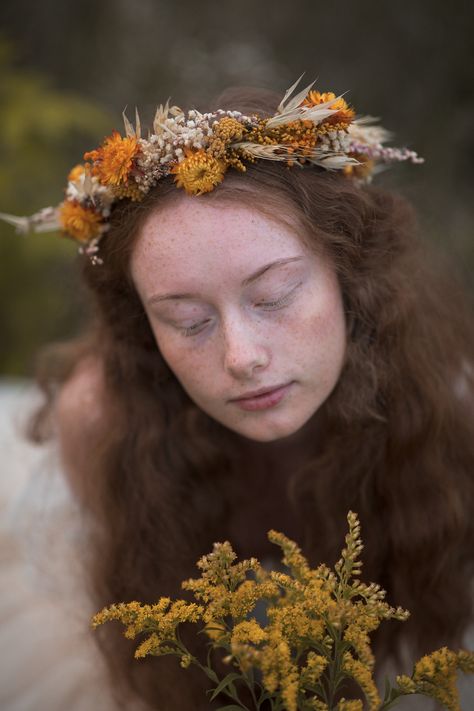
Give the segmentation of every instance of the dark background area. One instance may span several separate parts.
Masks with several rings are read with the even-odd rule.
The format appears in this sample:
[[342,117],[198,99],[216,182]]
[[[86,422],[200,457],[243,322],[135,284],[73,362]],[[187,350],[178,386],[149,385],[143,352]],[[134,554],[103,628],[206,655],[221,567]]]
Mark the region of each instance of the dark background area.
[[[411,147],[426,159],[424,166],[398,165],[376,178],[377,182],[404,193],[417,207],[423,235],[443,252],[471,291],[474,262],[473,224],[474,4],[465,2],[377,2],[373,0],[331,3],[318,0],[293,0],[289,3],[241,0],[237,2],[142,0],[40,0],[2,0],[0,19],[0,211],[23,215],[61,201],[69,169],[82,159],[83,152],[98,145],[113,128],[122,129],[121,111],[127,106],[130,116],[137,105],[144,124],[151,122],[156,105],[170,97],[176,105],[205,107],[206,101],[229,85],[255,85],[274,89],[281,94],[304,72],[306,84],[317,78],[316,89],[342,92],[358,113],[379,116],[383,125],[395,133],[393,145]],[[20,236],[3,223],[0,227],[0,374],[31,375],[38,348],[45,343],[75,334],[85,316],[76,273],[76,246],[55,234]]]

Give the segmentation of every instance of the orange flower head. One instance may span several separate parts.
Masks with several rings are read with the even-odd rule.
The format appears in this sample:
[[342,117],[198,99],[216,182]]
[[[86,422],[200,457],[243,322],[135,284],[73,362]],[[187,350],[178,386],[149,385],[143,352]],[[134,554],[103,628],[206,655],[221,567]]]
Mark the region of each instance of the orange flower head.
[[361,154],[356,155],[358,156],[353,156],[359,160],[359,164],[355,165],[353,164],[347,165],[343,168],[343,172],[346,176],[351,177],[355,177],[361,179],[365,179],[369,177],[373,171],[375,164],[373,160]]
[[99,236],[101,230],[102,216],[98,213],[90,209],[83,206],[77,201],[66,200],[60,208],[59,217],[62,228],[67,233],[74,239],[82,243],[88,243],[95,237]]
[[68,181],[70,182],[74,182],[78,180],[84,175],[85,171],[85,166],[82,164],[77,164],[77,165],[73,167],[70,171],[68,175]]
[[98,178],[100,183],[104,185],[115,186],[119,186],[126,183],[133,167],[133,162],[140,150],[137,137],[128,137],[122,138],[118,131],[113,131],[111,135],[105,139],[103,145],[96,150],[93,150],[84,154],[84,159],[93,161],[93,174]]
[[196,150],[185,149],[185,158],[174,166],[170,172],[175,175],[175,181],[178,187],[183,187],[188,195],[200,195],[204,193],[212,191],[218,184],[222,182],[227,166],[225,162],[214,157],[202,149]]
[[310,107],[334,100],[334,101],[329,108],[337,110],[337,113],[333,114],[325,120],[325,123],[350,123],[355,116],[355,112],[346,102],[343,98],[336,99],[336,95],[332,92],[328,92],[310,91],[304,100],[301,105]]

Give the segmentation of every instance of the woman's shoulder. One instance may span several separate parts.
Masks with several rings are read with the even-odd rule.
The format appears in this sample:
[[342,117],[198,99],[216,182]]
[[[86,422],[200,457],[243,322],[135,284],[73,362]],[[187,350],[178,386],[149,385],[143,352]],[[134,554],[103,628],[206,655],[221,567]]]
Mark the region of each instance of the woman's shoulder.
[[94,427],[100,423],[104,416],[104,396],[105,384],[103,364],[99,356],[88,356],[81,359],[76,365],[69,376],[62,384],[57,394],[54,408],[57,424],[75,428],[84,427]]
[[105,384],[103,363],[97,356],[87,356],[78,362],[69,376],[62,384],[56,396],[53,408],[53,415],[55,430],[58,440],[60,456],[65,474],[74,494],[82,498],[84,477],[94,448],[99,444],[106,427]]

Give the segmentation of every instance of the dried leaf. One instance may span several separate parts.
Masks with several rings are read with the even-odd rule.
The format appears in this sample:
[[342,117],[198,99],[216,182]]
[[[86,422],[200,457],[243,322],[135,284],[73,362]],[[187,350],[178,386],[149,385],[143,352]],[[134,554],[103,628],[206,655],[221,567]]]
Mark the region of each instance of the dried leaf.
[[301,80],[304,75],[304,71],[303,73],[290,88],[286,91],[284,96],[277,109],[277,113],[281,113],[284,109],[284,105],[289,96],[293,93],[294,90]]
[[0,213],[0,219],[15,227],[18,232],[25,233],[29,231],[30,227],[30,221],[28,217],[22,217],[9,214],[5,213]]
[[126,136],[130,138],[135,136],[135,132],[131,123],[128,119],[125,113],[126,108],[122,113],[124,124],[126,135]]
[[141,127],[140,120],[138,112],[138,110],[136,107],[135,114],[136,123],[135,132],[136,138],[139,139],[141,138]]

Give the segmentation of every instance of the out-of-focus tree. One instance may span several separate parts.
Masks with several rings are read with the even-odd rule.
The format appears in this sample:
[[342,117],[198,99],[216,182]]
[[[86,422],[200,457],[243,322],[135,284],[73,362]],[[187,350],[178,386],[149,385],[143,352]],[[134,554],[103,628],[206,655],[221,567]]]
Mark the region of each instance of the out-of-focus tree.
[[[132,115],[137,104],[145,128],[150,122],[156,105],[171,97],[173,103],[205,109],[210,98],[229,85],[262,86],[283,93],[303,71],[307,82],[317,77],[317,89],[342,92],[358,113],[380,116],[385,127],[394,132],[394,144],[414,149],[427,160],[423,166],[399,166],[377,177],[377,183],[405,194],[417,208],[423,235],[445,252],[469,286],[474,265],[473,156],[474,66],[472,59],[472,29],[474,25],[474,3],[413,0],[328,3],[323,0],[295,0],[285,5],[266,1],[240,0],[238,4],[197,0],[81,0],[73,3],[62,0],[1,0],[0,25],[17,50],[16,70],[3,59],[0,66],[17,89],[1,96],[0,118],[6,110],[12,123],[11,136],[0,135],[0,148],[6,145],[0,166],[0,211],[26,213],[59,201],[65,176],[86,148],[95,147],[104,134],[121,127],[121,112],[127,104]],[[57,237],[43,236],[25,251],[18,240],[10,250],[23,250],[8,276],[12,283],[7,295],[22,313],[10,328],[14,356],[0,358],[0,370],[23,371],[28,361],[22,354],[59,332],[62,324],[67,337],[76,322],[75,288],[62,290],[59,303],[57,282],[72,274],[71,263],[63,260],[63,249],[70,254],[72,245],[57,246]],[[55,283],[50,298],[50,331],[41,316],[32,316],[32,323],[19,325],[38,283],[22,291],[28,262],[32,271],[53,269],[59,259],[59,273],[43,280]],[[112,116],[104,125],[95,106],[103,106]],[[39,265],[37,254],[53,245],[50,256]],[[53,317],[53,310],[61,308],[64,316]],[[48,81],[31,74],[31,66]],[[0,315],[0,328],[6,319]]]
[[[80,160],[85,145],[95,145],[111,124],[106,112],[78,95],[54,90],[43,76],[15,68],[11,46],[3,40],[0,49],[0,210],[20,215],[29,214],[46,205],[59,203],[65,183],[65,176],[72,164]],[[72,289],[75,246],[56,234],[17,235],[7,224],[0,224],[0,372],[12,375],[24,374],[31,371],[31,359],[40,344],[72,333],[83,313],[77,291]]]

